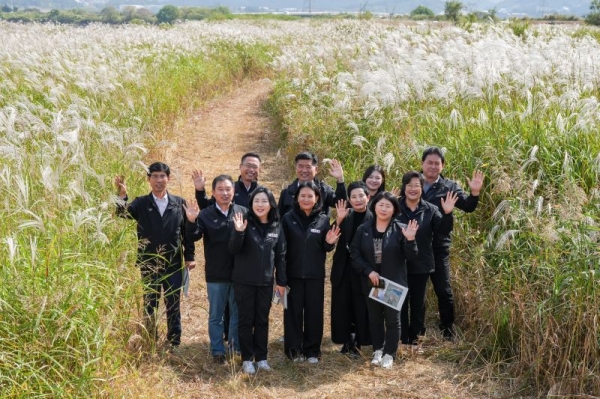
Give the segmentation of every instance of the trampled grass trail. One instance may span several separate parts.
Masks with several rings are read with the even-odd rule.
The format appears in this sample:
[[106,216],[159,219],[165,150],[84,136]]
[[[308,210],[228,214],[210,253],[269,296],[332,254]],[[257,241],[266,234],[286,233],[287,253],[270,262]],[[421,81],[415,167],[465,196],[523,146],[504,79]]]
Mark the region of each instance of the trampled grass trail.
[[[283,312],[279,306],[271,310],[269,345],[269,361],[274,371],[250,377],[241,374],[241,358],[230,359],[227,365],[215,365],[210,357],[207,327],[208,305],[204,278],[202,241],[197,244],[197,268],[192,271],[189,292],[182,305],[183,333],[181,351],[177,355],[167,354],[159,347],[153,354],[141,353],[136,367],[129,368],[113,383],[111,395],[132,397],[199,398],[222,397],[363,397],[367,396],[421,398],[467,398],[500,396],[502,391],[493,381],[473,383],[468,375],[461,375],[455,364],[440,359],[450,357],[459,358],[461,345],[444,343],[433,335],[424,345],[424,354],[414,354],[404,348],[393,370],[373,369],[370,365],[371,348],[365,348],[362,359],[352,360],[339,353],[339,347],[331,343],[329,333],[329,281],[326,279],[325,331],[322,362],[318,365],[292,364],[283,356],[283,343],[278,340],[283,334]],[[156,149],[148,160],[162,159],[170,164],[175,175],[170,191],[193,199],[194,191],[191,175],[193,168],[200,168],[207,176],[207,188],[216,174],[227,173],[237,178],[240,158],[247,151],[257,151],[264,161],[259,180],[278,196],[282,186],[292,180],[292,169],[285,158],[279,156],[280,134],[264,109],[272,84],[268,79],[245,82],[232,91],[195,110],[177,122],[172,143]],[[429,328],[433,332],[435,322],[432,318]],[[162,329],[165,323],[163,315],[161,319]]]

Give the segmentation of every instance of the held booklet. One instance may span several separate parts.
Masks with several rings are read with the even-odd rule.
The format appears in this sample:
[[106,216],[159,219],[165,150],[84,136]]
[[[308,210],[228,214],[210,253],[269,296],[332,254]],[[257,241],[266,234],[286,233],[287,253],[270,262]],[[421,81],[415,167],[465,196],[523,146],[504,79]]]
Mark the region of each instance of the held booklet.
[[369,298],[382,303],[399,311],[401,308],[407,296],[408,288],[385,278],[380,276],[379,278],[380,282],[378,287],[373,287],[368,296]]
[[273,292],[272,303],[276,305],[281,304],[285,310],[286,308],[287,310],[287,303],[288,305],[287,298],[288,294],[290,290],[290,287],[286,286],[286,289],[284,294],[283,297],[280,296],[278,291],[276,289],[276,284],[274,284],[273,287]]

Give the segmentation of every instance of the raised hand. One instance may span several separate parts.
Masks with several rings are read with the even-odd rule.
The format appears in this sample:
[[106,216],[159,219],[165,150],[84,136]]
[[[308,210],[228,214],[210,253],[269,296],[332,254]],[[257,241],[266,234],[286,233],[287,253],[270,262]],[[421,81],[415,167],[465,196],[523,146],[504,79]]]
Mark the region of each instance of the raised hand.
[[468,185],[473,196],[478,196],[483,186],[484,179],[484,175],[483,172],[474,169],[472,179],[467,178]]
[[396,187],[393,187],[390,192],[391,192],[391,194],[398,198],[399,196],[400,198],[400,188]]
[[205,178],[201,170],[196,170],[196,169],[192,171],[192,176],[194,184],[195,190],[200,191],[204,191],[205,189],[205,182],[206,184]]
[[337,243],[338,240],[341,234],[340,228],[336,225],[334,225],[328,232],[326,236],[326,242],[333,245],[333,244]]
[[127,188],[125,184],[125,181],[124,176],[120,175],[116,175],[118,176],[115,176],[114,181],[115,185],[119,192],[119,194],[118,192],[119,197],[124,198],[127,196]]
[[244,220],[243,214],[239,212],[233,216],[234,227],[236,231],[241,232],[245,231],[245,230],[247,226],[247,220]]
[[441,204],[444,214],[450,214],[453,210],[458,199],[458,195],[455,193],[451,191],[449,191],[446,196],[446,199],[442,198],[441,199]]
[[415,239],[417,230],[418,230],[418,226],[417,222],[414,219],[410,221],[409,222],[406,228],[402,228],[402,232],[405,238],[409,241],[411,241]]
[[342,183],[344,180],[344,175],[341,163],[336,159],[332,159],[330,163],[330,175],[336,179],[338,183]]
[[348,214],[349,213],[349,209],[347,208],[347,204],[346,200],[337,200],[336,207],[336,223],[339,227],[339,225]]
[[193,199],[188,201],[188,205],[184,204],[183,203],[183,207],[186,213],[186,216],[189,222],[194,223],[199,215],[200,211],[199,207],[195,199]]

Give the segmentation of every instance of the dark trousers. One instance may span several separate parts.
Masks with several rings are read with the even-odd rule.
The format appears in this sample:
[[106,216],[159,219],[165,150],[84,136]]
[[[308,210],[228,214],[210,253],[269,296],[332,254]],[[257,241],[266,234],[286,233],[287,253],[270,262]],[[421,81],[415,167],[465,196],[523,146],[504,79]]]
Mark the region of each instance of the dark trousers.
[[238,332],[240,349],[243,361],[258,361],[267,360],[268,348],[269,311],[270,312],[273,289],[272,285],[266,286],[256,286],[239,283],[233,283],[234,294],[238,309]]
[[341,344],[349,343],[351,340],[351,334],[355,334],[354,341],[356,346],[371,345],[366,297],[364,294],[361,286],[360,277],[355,271],[347,269],[339,284],[331,287],[331,338],[334,343]]
[[285,353],[290,359],[302,354],[307,357],[320,357],[324,323],[323,319],[324,315],[324,279],[302,279],[288,278],[287,282],[290,289],[288,296],[288,307],[284,312],[284,347]]
[[370,331],[373,344],[373,350],[383,350],[383,354],[389,354],[395,359],[399,343],[400,329],[400,313],[401,312],[367,297],[367,303],[369,318]]
[[403,344],[415,344],[419,336],[425,335],[425,304],[427,283],[429,279],[429,273],[424,274],[408,274],[407,278],[408,288],[408,292],[407,297],[401,309],[401,340]]
[[448,249],[437,249],[434,251],[435,255],[435,270],[430,276],[436,296],[438,300],[438,306],[440,321],[439,327],[442,332],[451,332],[452,330],[455,319],[454,302],[450,278],[450,258]]
[[145,323],[149,333],[152,337],[156,337],[156,311],[158,308],[162,290],[164,294],[164,300],[166,309],[168,330],[167,334],[167,338],[172,345],[179,345],[181,341],[181,332],[182,334],[180,307],[181,290],[183,282],[183,269],[171,267],[166,270],[149,264],[144,264],[140,268],[144,290]]

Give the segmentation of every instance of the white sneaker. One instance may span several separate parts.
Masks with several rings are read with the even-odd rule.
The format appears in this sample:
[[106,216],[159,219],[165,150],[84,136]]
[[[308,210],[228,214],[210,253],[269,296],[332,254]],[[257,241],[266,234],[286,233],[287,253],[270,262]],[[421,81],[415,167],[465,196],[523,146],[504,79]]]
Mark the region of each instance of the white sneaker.
[[381,361],[381,367],[387,369],[388,369],[392,368],[394,361],[393,357],[391,355],[387,354],[385,355],[384,355]]
[[293,357],[293,362],[297,363],[302,362],[304,362],[306,360],[304,356],[303,355],[299,355],[294,358]]
[[316,357],[309,357],[307,360],[308,363],[313,364],[317,364],[319,363],[319,359]]
[[257,362],[257,366],[259,370],[270,371],[271,371],[271,368],[268,363],[267,360],[262,360]]
[[256,372],[256,370],[254,366],[252,361],[243,361],[243,366],[242,368],[244,373],[251,375],[255,374]]
[[371,364],[374,365],[380,366],[382,360],[383,354],[382,350],[377,350],[373,352],[373,358]]

